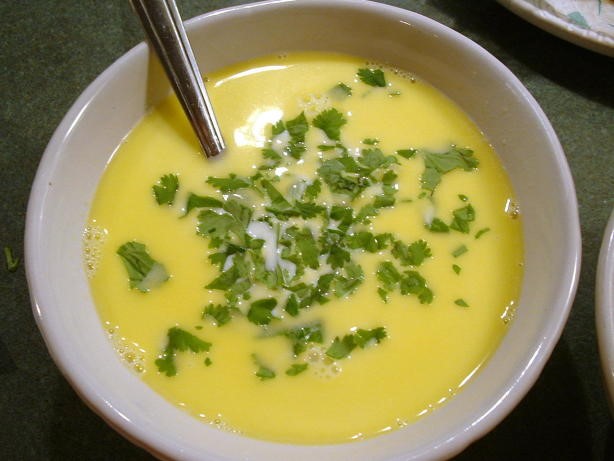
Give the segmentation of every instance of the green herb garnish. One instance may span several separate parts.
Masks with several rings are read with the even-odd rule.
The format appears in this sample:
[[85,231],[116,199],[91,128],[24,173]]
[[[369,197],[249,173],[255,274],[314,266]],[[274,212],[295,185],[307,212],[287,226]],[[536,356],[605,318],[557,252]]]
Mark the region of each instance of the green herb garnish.
[[155,362],[160,373],[163,373],[170,377],[176,375],[177,371],[174,359],[177,351],[185,351],[189,350],[195,353],[209,351],[211,344],[178,327],[173,327],[168,330],[167,334],[168,342],[163,352]]
[[165,204],[172,205],[174,201],[175,195],[179,187],[179,182],[177,174],[166,174],[159,179],[157,184],[152,187],[155,198],[158,204]]
[[386,85],[385,75],[381,69],[374,69],[362,68],[358,70],[357,74],[360,80],[364,83],[370,86],[377,87],[385,87]]
[[133,241],[126,243],[119,247],[117,253],[120,257],[128,273],[129,278],[130,288],[135,288],[144,293],[168,280],[169,276],[164,266],[152,258],[149,254],[145,245],[138,242]]

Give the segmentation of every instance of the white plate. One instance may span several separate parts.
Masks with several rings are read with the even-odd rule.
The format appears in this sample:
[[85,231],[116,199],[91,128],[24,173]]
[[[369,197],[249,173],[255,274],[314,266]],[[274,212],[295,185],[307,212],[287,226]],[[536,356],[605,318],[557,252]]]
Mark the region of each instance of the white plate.
[[609,396],[611,412],[614,416],[614,210],[608,222],[603,239],[598,264],[596,286],[596,327],[605,384]]
[[588,1],[568,0],[498,0],[499,3],[527,21],[561,38],[593,51],[609,56],[614,56],[614,2],[598,0]]

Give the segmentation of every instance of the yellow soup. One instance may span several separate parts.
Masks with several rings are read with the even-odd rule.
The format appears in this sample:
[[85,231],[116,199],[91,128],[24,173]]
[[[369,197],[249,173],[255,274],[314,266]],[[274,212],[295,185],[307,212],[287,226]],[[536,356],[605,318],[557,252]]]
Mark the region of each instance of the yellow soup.
[[121,358],[155,391],[208,424],[257,438],[294,443],[335,443],[368,437],[399,428],[432,411],[458,393],[495,350],[512,318],[522,276],[522,241],[520,220],[508,179],[486,139],[460,109],[427,84],[404,72],[346,56],[306,53],[263,58],[209,74],[207,86],[229,148],[220,158],[205,161],[175,98],[171,96],[144,118],[117,150],[98,187],[84,235],[86,268],[99,314]]

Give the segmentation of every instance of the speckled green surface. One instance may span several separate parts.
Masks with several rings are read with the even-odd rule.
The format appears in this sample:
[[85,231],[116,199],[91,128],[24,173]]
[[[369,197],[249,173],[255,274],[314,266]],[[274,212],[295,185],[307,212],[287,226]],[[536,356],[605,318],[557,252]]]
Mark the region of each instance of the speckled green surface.
[[[569,321],[559,343],[536,385],[521,403],[497,428],[459,455],[459,460],[591,460],[614,460],[614,424],[609,416],[600,374],[594,323],[594,290],[596,263],[603,230],[614,203],[614,61],[556,38],[527,23],[490,0],[409,0],[385,2],[429,16],[467,35],[496,56],[516,74],[542,106],[563,144],[577,187],[583,238],[583,263],[578,292]],[[62,0],[5,0],[0,3],[0,244],[11,247],[18,257],[23,257],[24,222],[29,191],[40,157],[56,126],[79,94],[104,69],[142,38],[141,31],[126,1]],[[123,439],[82,403],[50,359],[31,312],[23,263],[15,273],[0,267],[0,460],[144,460],[152,457]],[[243,1],[177,1],[185,18]]]

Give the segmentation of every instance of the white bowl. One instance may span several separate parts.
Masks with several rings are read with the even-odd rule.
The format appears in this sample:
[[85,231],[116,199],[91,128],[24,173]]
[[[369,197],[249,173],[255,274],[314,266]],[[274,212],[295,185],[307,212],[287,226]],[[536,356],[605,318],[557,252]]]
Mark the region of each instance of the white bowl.
[[595,297],[596,305],[596,328],[601,361],[605,387],[608,395],[611,413],[614,417],[614,209],[611,214],[605,230],[599,255],[597,273]]
[[494,145],[511,179],[522,209],[525,238],[525,275],[515,321],[490,362],[459,395],[434,413],[403,429],[371,439],[344,444],[320,446],[303,446],[271,443],[222,432],[199,422],[158,396],[121,363],[106,336],[92,302],[82,264],[81,236],[96,185],[112,152],[145,112],[168,88],[144,43],[134,48],[105,71],[81,95],[57,129],[44,154],[32,189],[27,218],[26,241],[27,273],[35,317],[52,356],[68,380],[90,407],[123,435],[161,458],[222,460],[235,459],[266,460],[390,460],[450,457],[490,430],[510,412],[535,382],[559,337],[566,320],[577,285],[580,255],[580,235],[575,190],[563,151],[552,128],[538,104],[509,70],[482,48],[452,30],[418,14],[377,3],[358,1],[311,0],[307,1],[271,1],[222,10],[193,19],[187,27],[203,72],[262,54],[305,49],[348,53],[406,68],[443,91],[472,117]]

